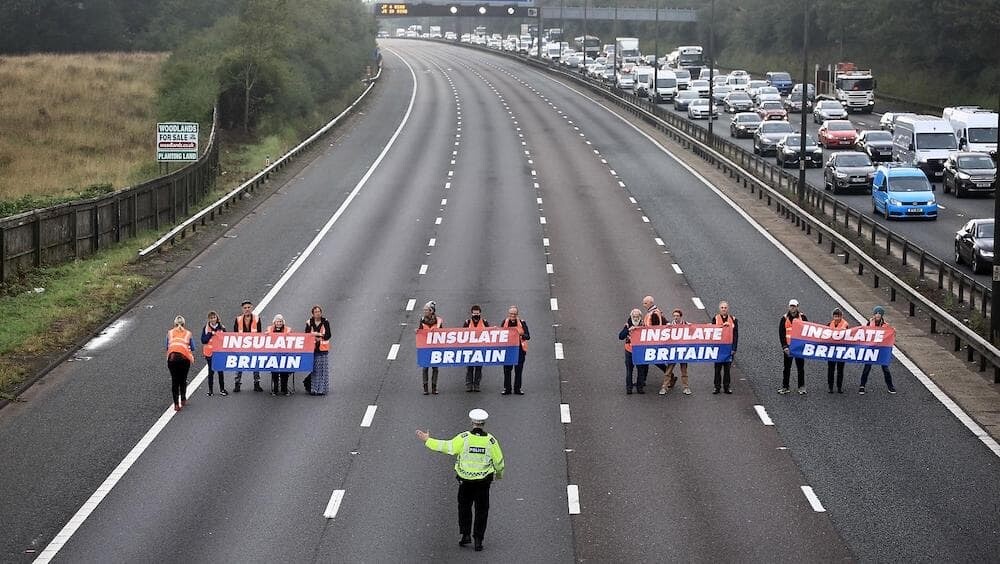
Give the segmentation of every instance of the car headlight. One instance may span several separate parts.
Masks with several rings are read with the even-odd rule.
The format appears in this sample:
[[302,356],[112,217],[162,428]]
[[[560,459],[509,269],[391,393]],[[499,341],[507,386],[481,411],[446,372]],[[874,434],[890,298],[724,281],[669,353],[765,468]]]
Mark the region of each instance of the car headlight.
[[992,258],[994,254],[994,252],[990,250],[981,250],[980,253],[984,258]]
[[815,154],[822,154],[822,149],[817,147],[818,148],[814,148],[812,152]]
[[795,154],[796,151],[793,149],[788,147],[784,147],[782,151],[786,154],[792,155],[790,154]]
[[845,179],[849,176],[845,173],[841,172],[835,172],[835,174],[836,178],[841,179]]
[[889,198],[887,202],[891,205],[897,206],[902,205],[902,202],[898,200],[893,198]]
[[936,200],[934,196],[930,196],[932,197],[928,200],[928,204],[930,205],[934,205],[936,204]]
[[956,175],[959,179],[964,180],[968,180],[972,177],[967,173],[963,172],[958,172]]

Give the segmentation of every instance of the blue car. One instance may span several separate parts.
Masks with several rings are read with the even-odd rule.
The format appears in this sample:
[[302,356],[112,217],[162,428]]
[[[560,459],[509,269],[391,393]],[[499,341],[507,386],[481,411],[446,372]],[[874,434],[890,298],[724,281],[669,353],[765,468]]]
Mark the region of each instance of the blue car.
[[887,218],[924,218],[933,220],[937,218],[938,208],[933,188],[923,171],[918,168],[888,164],[877,167],[872,180],[872,197],[873,213],[882,214]]

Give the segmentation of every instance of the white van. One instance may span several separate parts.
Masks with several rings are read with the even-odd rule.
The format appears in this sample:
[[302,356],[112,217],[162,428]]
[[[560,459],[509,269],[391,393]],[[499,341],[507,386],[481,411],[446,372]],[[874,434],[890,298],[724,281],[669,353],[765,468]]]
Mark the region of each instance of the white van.
[[894,160],[909,166],[920,168],[932,182],[942,181],[944,163],[950,153],[958,149],[958,143],[950,123],[943,118],[929,115],[907,115],[897,118],[893,130],[893,143],[892,156]]
[[651,92],[651,96],[656,103],[671,103],[676,95],[678,90],[679,82],[675,72],[670,70],[659,70],[655,78],[656,83]]
[[975,106],[944,107],[942,117],[949,122],[958,140],[959,150],[966,151],[993,153],[997,152],[997,141],[998,113]]
[[654,77],[654,71],[653,67],[647,66],[637,66],[634,75],[634,91],[637,96],[644,97],[648,97],[652,91],[652,85]]

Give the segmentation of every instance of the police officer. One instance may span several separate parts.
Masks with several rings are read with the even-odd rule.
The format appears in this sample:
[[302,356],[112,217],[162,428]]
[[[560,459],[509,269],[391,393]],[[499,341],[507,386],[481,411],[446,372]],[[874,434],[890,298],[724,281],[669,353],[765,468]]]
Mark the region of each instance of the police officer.
[[[499,444],[495,437],[482,429],[489,413],[482,409],[473,409],[468,413],[473,429],[462,433],[449,440],[433,439],[426,431],[417,430],[416,435],[429,449],[457,457],[454,466],[457,479],[460,483],[458,496],[459,523],[461,538],[458,545],[465,546],[475,541],[474,551],[483,551],[483,541],[488,519],[490,485],[494,479],[501,480],[504,469],[503,455]],[[475,506],[475,522],[473,526],[473,506]]]

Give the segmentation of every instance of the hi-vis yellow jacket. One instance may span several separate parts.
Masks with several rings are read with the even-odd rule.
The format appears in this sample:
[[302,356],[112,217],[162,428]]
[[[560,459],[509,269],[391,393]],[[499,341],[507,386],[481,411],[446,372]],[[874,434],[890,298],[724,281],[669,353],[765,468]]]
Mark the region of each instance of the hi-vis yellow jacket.
[[428,449],[456,456],[455,471],[459,478],[467,480],[474,480],[483,479],[494,473],[495,479],[501,479],[504,469],[504,461],[502,452],[498,441],[491,434],[479,435],[468,431],[459,434],[450,440],[444,440],[428,438],[425,444]]

